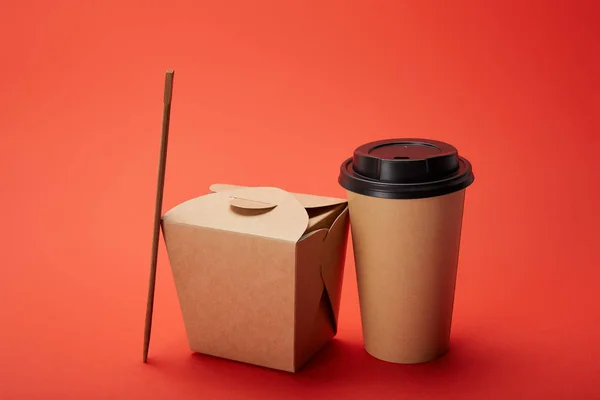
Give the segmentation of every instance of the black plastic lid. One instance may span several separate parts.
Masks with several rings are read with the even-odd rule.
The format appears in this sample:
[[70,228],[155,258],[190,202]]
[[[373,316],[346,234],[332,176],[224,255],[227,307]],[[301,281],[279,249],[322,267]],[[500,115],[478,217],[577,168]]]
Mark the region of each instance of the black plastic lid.
[[354,156],[342,163],[338,181],[342,187],[350,191],[367,196],[395,199],[411,199],[438,196],[451,193],[468,187],[474,180],[471,164],[464,158],[459,156],[455,147],[443,142],[424,139],[390,139],[368,143],[357,148],[354,152]]

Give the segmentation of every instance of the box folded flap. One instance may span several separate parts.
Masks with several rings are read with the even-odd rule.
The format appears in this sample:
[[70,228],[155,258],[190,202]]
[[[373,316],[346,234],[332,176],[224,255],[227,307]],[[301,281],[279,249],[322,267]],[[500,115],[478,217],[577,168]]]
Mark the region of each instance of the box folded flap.
[[335,205],[326,207],[306,209],[309,217],[308,225],[304,235],[306,235],[313,231],[321,229],[329,229],[332,225],[335,220],[339,215],[345,208],[346,204]]
[[[307,296],[302,300],[302,304],[309,309],[311,316],[316,313],[318,306],[325,306],[330,319],[332,329],[336,334],[338,321],[342,284],[347,243],[348,227],[347,221],[348,211],[347,207],[339,214],[329,229],[321,229],[305,235],[298,243],[298,255],[304,257],[304,253],[310,254],[309,258],[297,259],[297,278],[304,277],[297,281],[297,285],[302,287],[302,293],[312,293],[314,296]],[[325,294],[327,299],[322,299]],[[312,271],[312,275],[306,271]],[[305,252],[300,251],[303,247]]]
[[[342,204],[347,202],[347,200],[343,199],[310,195],[308,194],[290,193],[296,197],[296,198],[304,208],[309,209],[323,207],[327,207]],[[222,192],[244,188],[244,186],[233,185],[227,184],[212,184],[209,189],[213,192]]]
[[304,234],[308,224],[308,215],[305,209],[293,195],[281,189],[268,187],[242,188],[212,193],[189,200],[176,206],[163,215],[163,220],[170,223],[177,223],[261,236],[295,242]]
[[332,336],[335,329],[335,322],[330,318],[331,312],[330,307],[324,299],[328,297],[321,274],[321,263],[324,246],[324,241],[328,233],[326,228],[309,233],[297,243],[295,278],[296,293],[295,302],[295,328],[294,351],[294,363],[297,369],[302,365]]
[[278,205],[265,202],[248,199],[244,198],[234,197],[229,197],[229,204],[234,207],[247,210],[268,210],[273,208]]
[[321,273],[325,288],[328,295],[332,310],[335,332],[337,332],[337,326],[339,315],[340,302],[345,260],[349,229],[349,224],[347,224],[348,214],[348,207],[337,217],[324,240],[324,248],[322,256]]

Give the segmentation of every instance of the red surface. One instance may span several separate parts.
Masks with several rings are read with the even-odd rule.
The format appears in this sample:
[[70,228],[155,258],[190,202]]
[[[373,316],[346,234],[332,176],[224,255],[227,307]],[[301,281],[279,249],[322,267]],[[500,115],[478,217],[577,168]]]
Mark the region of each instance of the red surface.
[[[283,398],[476,398],[600,398],[600,355],[598,229],[600,106],[598,2],[362,2],[156,2],[123,0],[114,2],[21,1],[5,2],[0,6],[2,65],[0,144],[3,219],[0,294],[0,398]],[[433,363],[412,366],[392,365],[373,359],[363,351],[353,261],[349,255],[338,339],[297,376],[198,355],[190,356],[164,246],[160,249],[155,321],[149,365],[141,364],[142,340],[162,102],[163,73],[168,67],[176,70],[171,136],[164,209],[205,192],[210,182],[274,185],[295,191],[344,196],[336,181],[339,163],[360,143],[389,136],[427,136],[451,142],[475,165],[476,182],[468,191],[451,352]]]

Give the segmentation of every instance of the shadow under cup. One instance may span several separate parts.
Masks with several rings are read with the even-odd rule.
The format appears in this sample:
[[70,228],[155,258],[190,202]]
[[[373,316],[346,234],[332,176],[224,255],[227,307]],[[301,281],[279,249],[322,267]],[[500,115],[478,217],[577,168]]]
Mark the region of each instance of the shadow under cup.
[[354,157],[342,163],[339,180],[340,184],[347,190],[365,350],[373,356],[382,360],[398,363],[419,363],[434,359],[447,352],[449,344],[465,194],[465,189],[475,181],[470,163],[460,156],[453,146],[443,142],[421,139],[393,139],[369,143],[355,149]]

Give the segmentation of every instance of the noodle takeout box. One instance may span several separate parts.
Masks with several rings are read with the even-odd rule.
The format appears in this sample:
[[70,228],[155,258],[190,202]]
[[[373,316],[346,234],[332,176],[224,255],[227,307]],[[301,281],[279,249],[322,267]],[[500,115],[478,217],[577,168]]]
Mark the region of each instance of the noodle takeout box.
[[190,349],[195,352],[280,370],[295,372],[304,366],[337,332],[340,301],[349,226],[347,201],[342,199],[290,193],[274,187],[246,187],[217,184],[210,187],[211,193],[187,201],[174,207],[162,216],[162,227]]

